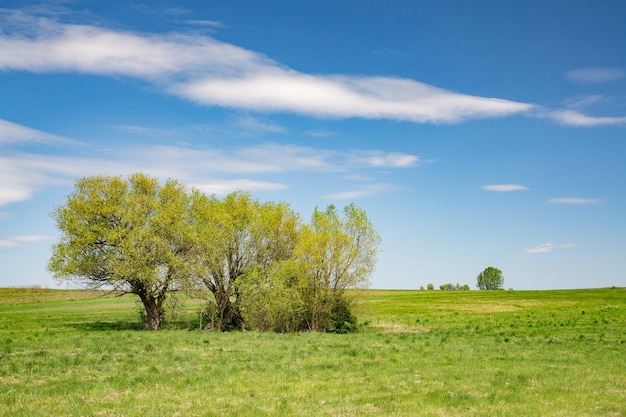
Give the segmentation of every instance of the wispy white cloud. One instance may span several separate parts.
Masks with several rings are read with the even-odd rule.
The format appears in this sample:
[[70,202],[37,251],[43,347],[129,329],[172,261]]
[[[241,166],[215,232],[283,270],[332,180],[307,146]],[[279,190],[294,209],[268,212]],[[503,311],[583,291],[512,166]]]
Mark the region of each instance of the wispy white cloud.
[[567,197],[569,198],[551,198],[547,201],[552,204],[560,204],[581,205],[596,204],[601,203],[605,200],[597,198],[593,198]]
[[133,135],[140,136],[157,137],[161,138],[166,137],[172,137],[178,133],[175,129],[163,128],[159,128],[143,126],[135,125],[118,125],[111,127],[116,130],[129,133]]
[[248,135],[257,135],[267,133],[283,133],[287,130],[282,126],[272,122],[265,121],[259,118],[246,115],[238,115],[230,118],[229,123],[232,127]]
[[106,75],[118,75],[136,77],[153,81],[160,80],[164,81],[169,77],[192,77],[199,74],[216,73],[235,75],[268,65],[275,65],[263,56],[232,45],[216,41],[209,37],[178,34],[164,35],[142,35],[125,32],[118,32],[87,25],[60,24],[51,20],[33,19],[25,22],[10,35],[0,35],[0,68],[38,72],[64,71]]
[[544,244],[543,244],[530,248],[524,250],[524,252],[529,253],[548,253],[553,251],[556,249],[563,249],[572,248],[576,245],[571,243],[565,244],[555,245],[549,242]]
[[243,148],[236,151],[237,159],[245,161],[267,164],[273,172],[301,171],[338,172],[344,170],[337,158],[345,162],[345,156],[329,150],[319,149],[288,144],[269,143],[251,147]]
[[374,167],[378,167],[405,168],[414,166],[421,162],[420,158],[418,156],[404,153],[397,153],[393,152],[389,153],[380,151],[367,151],[363,152],[358,152],[354,157],[353,162],[360,163]]
[[276,66],[237,77],[208,77],[175,85],[169,90],[173,93],[202,104],[265,111],[281,111],[298,113],[321,117],[345,118],[354,117],[377,119],[391,119],[425,123],[452,123],[474,118],[499,117],[529,111],[533,105],[500,99],[471,96],[447,91],[412,80],[383,77],[331,76],[308,75]]
[[212,20],[186,20],[185,23],[195,25],[212,28],[220,28],[224,26],[221,22]]
[[45,235],[15,235],[10,239],[18,242],[29,243],[40,242],[53,240],[54,238],[53,236]]
[[523,191],[528,190],[527,187],[519,184],[493,184],[489,185],[485,185],[480,188],[486,191],[504,192]]
[[310,130],[306,132],[306,134],[313,137],[324,138],[329,137],[335,135],[335,132],[330,131],[326,130]]
[[192,186],[207,194],[224,195],[237,190],[273,191],[283,190],[289,187],[285,184],[272,182],[259,181],[247,179],[238,179],[234,180],[218,180],[206,181],[202,183],[190,184]]
[[93,175],[126,175],[138,171],[161,178],[175,178],[190,184],[195,184],[207,192],[218,193],[238,187],[253,191],[267,191],[285,189],[287,184],[263,180],[260,176],[293,172],[348,173],[352,170],[373,170],[383,167],[390,169],[401,169],[413,166],[420,160],[419,156],[401,153],[390,153],[374,150],[354,150],[345,152],[286,144],[267,143],[258,145],[228,149],[220,148],[195,147],[190,145],[120,145],[110,149],[104,149],[85,146],[78,148],[89,156],[78,156],[75,152],[65,156],[48,155],[10,150],[0,156],[0,207],[28,199],[42,187],[70,184],[77,178]]
[[125,175],[139,171],[164,179],[175,178],[188,183],[196,184],[207,191],[210,184],[213,188],[210,192],[217,193],[235,183],[250,191],[280,189],[278,185],[270,186],[262,181],[253,181],[242,179],[221,180],[217,178],[207,184],[206,179],[212,175],[236,176],[254,173],[275,172],[280,169],[268,163],[249,161],[239,161],[232,157],[225,161],[230,163],[222,166],[215,161],[226,162],[220,159],[221,151],[200,151],[191,149],[171,147],[151,147],[120,148],[117,154],[103,154],[101,158],[73,156],[55,156],[26,153],[14,153],[8,157],[0,157],[0,207],[30,199],[40,189],[58,185],[70,186],[76,178],[93,175]]
[[[577,94],[564,100],[564,108],[560,109],[551,109],[538,107],[534,109],[533,114],[538,117],[549,119],[564,126],[583,127],[612,126],[622,126],[626,125],[626,116],[598,116],[599,109],[608,109],[617,102],[619,108],[621,107],[620,100],[614,97],[600,94]],[[589,115],[590,111],[597,115]]]
[[393,56],[398,57],[405,58],[408,56],[406,53],[397,51],[389,48],[379,48],[381,49],[372,50],[370,53],[374,55]]
[[177,34],[157,35],[115,31],[88,25],[61,24],[55,21],[22,17],[20,25],[13,24],[11,33],[0,34],[0,69],[40,72],[58,71],[136,77],[158,85],[167,92],[206,105],[265,111],[293,112],[320,117],[344,118],[349,117],[394,119],[423,123],[453,123],[475,118],[498,117],[523,113],[534,107],[530,104],[501,99],[466,95],[434,87],[414,80],[386,77],[365,77],[342,75],[315,75],[298,72],[260,54],[202,35]]
[[358,189],[340,192],[329,194],[323,197],[332,200],[351,200],[367,196],[393,191],[400,189],[400,187],[393,184],[380,183],[374,184],[367,185]]
[[619,80],[626,77],[626,73],[623,69],[617,68],[587,68],[583,69],[570,70],[566,73],[566,77],[571,81],[579,83],[605,83]]
[[227,115],[223,122],[207,124],[197,124],[169,127],[161,127],[130,125],[123,125],[113,126],[113,129],[125,132],[133,135],[157,138],[169,141],[177,141],[181,138],[185,138],[196,137],[200,134],[203,138],[212,137],[253,137],[258,138],[264,136],[282,134],[288,130],[281,125],[265,119],[248,115],[237,114]]
[[55,135],[50,134],[34,129],[30,128],[4,120],[0,119],[0,145],[5,144],[23,144],[28,143],[51,144],[78,144],[78,142],[70,139]]
[[30,199],[37,188],[29,181],[17,180],[14,182],[7,179],[0,179],[0,207],[10,204]]
[[47,184],[46,175],[35,171],[31,170],[28,164],[24,164],[17,158],[12,157],[7,157],[0,155],[0,207],[10,204],[30,199],[34,193],[39,187],[37,184]]
[[574,110],[558,110],[556,111],[548,111],[543,116],[551,119],[560,124],[579,127],[592,127],[599,126],[622,125],[626,125],[626,116],[616,117],[603,117],[589,116]]
[[564,101],[567,107],[572,108],[585,108],[597,105],[607,101],[607,97],[604,95],[595,94],[591,95],[585,94],[578,94],[568,98]]
[[32,243],[45,242],[53,240],[54,238],[53,236],[45,235],[16,235],[5,239],[0,239],[0,247],[13,247],[28,243]]

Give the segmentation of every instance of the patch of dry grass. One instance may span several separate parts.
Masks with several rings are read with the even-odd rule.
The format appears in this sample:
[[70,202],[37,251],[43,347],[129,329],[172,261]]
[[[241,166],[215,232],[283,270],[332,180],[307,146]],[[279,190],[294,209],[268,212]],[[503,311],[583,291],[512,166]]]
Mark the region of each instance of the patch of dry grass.
[[385,333],[424,333],[430,331],[430,328],[426,326],[413,325],[409,325],[400,323],[390,322],[377,322],[370,325],[372,329]]

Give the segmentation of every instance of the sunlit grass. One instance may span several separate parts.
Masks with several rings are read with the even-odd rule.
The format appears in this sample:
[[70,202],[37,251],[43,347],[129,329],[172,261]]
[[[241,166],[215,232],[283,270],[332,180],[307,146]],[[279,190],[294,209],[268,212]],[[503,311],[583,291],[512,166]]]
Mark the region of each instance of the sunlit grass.
[[358,308],[360,319],[368,323],[360,333],[344,335],[310,333],[280,334],[250,332],[216,333],[196,331],[198,317],[193,306],[159,332],[142,331],[134,297],[99,296],[82,292],[56,292],[39,295],[26,291],[17,296],[15,290],[0,290],[0,416],[273,416],[277,415],[334,416],[388,415],[407,416],[626,416],[626,290],[618,289],[579,291],[505,292],[363,291]]

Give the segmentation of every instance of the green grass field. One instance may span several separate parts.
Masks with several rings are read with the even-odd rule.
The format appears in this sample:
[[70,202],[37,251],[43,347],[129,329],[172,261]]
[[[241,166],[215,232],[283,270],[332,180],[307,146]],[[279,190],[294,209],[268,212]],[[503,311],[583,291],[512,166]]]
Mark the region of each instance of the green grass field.
[[358,317],[367,323],[360,333],[344,335],[308,333],[276,334],[249,332],[217,333],[197,331],[198,317],[191,305],[160,333],[141,330],[135,299],[80,291],[0,289],[0,416],[358,416],[626,416],[626,289],[566,291],[448,292],[436,291],[364,291],[359,293]]

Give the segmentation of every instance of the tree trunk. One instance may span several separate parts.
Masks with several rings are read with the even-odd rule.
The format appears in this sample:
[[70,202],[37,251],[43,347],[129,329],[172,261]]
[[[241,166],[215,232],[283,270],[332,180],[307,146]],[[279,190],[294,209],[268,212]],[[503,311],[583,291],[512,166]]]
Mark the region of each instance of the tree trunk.
[[217,328],[221,331],[236,330],[241,330],[243,327],[243,319],[238,307],[230,300],[230,294],[224,290],[217,289],[214,293],[218,316]]
[[159,300],[154,297],[150,296],[141,297],[146,313],[146,329],[156,331],[160,330],[164,314],[162,306],[162,300]]

